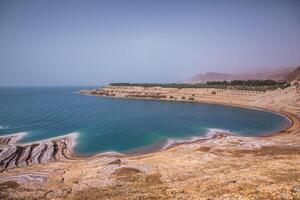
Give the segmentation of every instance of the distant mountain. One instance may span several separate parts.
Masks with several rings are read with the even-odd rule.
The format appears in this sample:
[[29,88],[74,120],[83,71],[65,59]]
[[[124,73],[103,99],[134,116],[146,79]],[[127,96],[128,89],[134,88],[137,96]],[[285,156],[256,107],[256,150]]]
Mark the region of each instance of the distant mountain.
[[290,82],[295,81],[299,82],[300,80],[300,66],[298,66],[294,71],[287,75],[286,79]]
[[[187,83],[205,83],[208,81],[223,81],[240,80],[244,80],[263,79],[267,79],[279,81],[292,80],[294,80],[297,76],[299,79],[300,67],[288,67],[286,68],[282,68],[273,70],[269,70],[252,73],[251,72],[235,74],[225,73],[219,73],[209,72],[205,74],[201,74],[197,75],[186,81],[183,82]],[[299,75],[291,75],[295,73],[295,72]]]

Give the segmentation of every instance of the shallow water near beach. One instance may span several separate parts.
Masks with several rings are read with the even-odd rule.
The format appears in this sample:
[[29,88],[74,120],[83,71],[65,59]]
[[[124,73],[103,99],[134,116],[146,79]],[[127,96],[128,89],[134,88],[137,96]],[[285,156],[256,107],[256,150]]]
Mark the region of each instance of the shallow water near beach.
[[247,136],[256,136],[282,130],[289,125],[289,120],[284,116],[269,112],[220,105],[146,100],[135,100],[90,96],[78,94],[75,92],[86,87],[0,87],[0,135],[10,134],[20,132],[28,132],[21,142],[29,142],[63,135],[75,132],[79,133],[75,152],[81,155],[90,155],[107,151],[128,152],[140,149],[162,148],[168,143],[194,139],[200,137],[205,137],[207,133],[220,129]]

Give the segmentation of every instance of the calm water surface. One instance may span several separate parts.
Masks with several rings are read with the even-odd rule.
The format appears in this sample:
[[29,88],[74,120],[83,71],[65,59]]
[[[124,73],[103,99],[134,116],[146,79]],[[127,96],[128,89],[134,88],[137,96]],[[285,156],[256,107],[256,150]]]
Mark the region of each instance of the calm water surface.
[[183,139],[198,136],[204,136],[212,128],[228,130],[237,134],[254,136],[280,130],[286,127],[289,123],[288,119],[282,116],[268,112],[217,105],[141,100],[118,99],[105,97],[99,97],[75,94],[75,92],[86,87],[28,87],[24,88],[12,87],[2,87],[0,90],[0,135],[19,132],[26,132],[28,133],[22,142],[26,142],[49,138],[75,132],[79,133],[78,143],[75,150],[78,154],[87,155],[108,151],[113,151],[124,152],[153,145],[163,146],[168,139]]

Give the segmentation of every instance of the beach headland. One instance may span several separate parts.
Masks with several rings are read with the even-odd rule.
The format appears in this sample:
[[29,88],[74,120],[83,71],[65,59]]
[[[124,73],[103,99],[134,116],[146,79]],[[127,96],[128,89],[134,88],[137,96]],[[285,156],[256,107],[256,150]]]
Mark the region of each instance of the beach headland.
[[[135,156],[127,156],[116,153],[99,154],[89,158],[75,157],[72,151],[76,137],[61,137],[38,142],[36,149],[42,149],[36,155],[44,154],[42,162],[38,162],[37,156],[30,156],[37,161],[27,165],[22,164],[25,153],[16,152],[16,146],[19,135],[8,136],[10,141],[4,138],[0,140],[7,149],[0,152],[1,161],[6,168],[0,173],[0,192],[3,197],[29,199],[33,197],[49,199],[122,199],[126,198],[131,199],[235,199],[300,199],[300,98],[300,90],[297,86],[265,92],[234,90],[196,88],[181,88],[107,86],[107,87],[91,90],[80,90],[81,94],[105,96],[117,98],[148,99],[175,101],[200,102],[229,105],[255,109],[261,109],[282,114],[288,117],[292,123],[286,130],[266,136],[254,137],[244,137],[222,131],[216,131],[209,139],[194,140],[176,143],[161,151]],[[30,151],[33,144],[19,144],[23,152]],[[69,144],[67,156],[63,156],[63,143]],[[58,143],[58,151],[54,151],[53,141]],[[50,147],[45,152],[49,153],[41,153],[46,144]],[[4,152],[9,158],[1,156]],[[56,159],[52,159],[53,152]]]

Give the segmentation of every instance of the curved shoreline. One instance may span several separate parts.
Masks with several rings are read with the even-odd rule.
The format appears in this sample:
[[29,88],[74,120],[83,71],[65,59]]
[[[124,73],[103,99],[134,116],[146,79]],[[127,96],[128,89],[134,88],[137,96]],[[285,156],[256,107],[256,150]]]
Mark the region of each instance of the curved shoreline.
[[121,99],[128,100],[138,100],[155,101],[159,101],[177,103],[190,103],[199,104],[199,103],[215,105],[220,105],[232,107],[248,109],[255,110],[272,113],[287,118],[290,123],[289,127],[285,129],[284,130],[288,129],[293,126],[293,119],[289,116],[293,113],[288,113],[281,111],[273,110],[275,109],[264,108],[253,106],[248,106],[239,104],[229,103],[220,102],[210,101],[199,101],[179,100],[175,100],[163,99],[143,98],[130,98],[114,96],[106,96],[94,94],[81,93],[79,92],[75,94],[82,95],[91,96],[107,98]]
[[[287,127],[281,130],[266,134],[267,135],[251,136],[243,136],[239,135],[239,137],[247,138],[247,137],[260,139],[259,138],[273,137],[291,133],[293,131],[299,129],[300,125],[299,119],[292,113],[281,110],[278,110],[271,108],[252,106],[243,105],[234,103],[230,103],[210,101],[174,101],[162,99],[140,98],[127,98],[111,96],[103,96],[105,97],[114,98],[120,98],[134,100],[144,100],[163,101],[189,103],[201,103],[217,105],[221,105],[240,108],[256,110],[267,112],[282,116],[288,119],[289,123]],[[91,160],[95,158],[102,157],[132,157],[151,154],[169,150],[178,146],[196,143],[200,141],[206,141],[211,140],[220,135],[230,135],[229,131],[221,131],[216,133],[210,137],[200,137],[197,139],[186,138],[182,138],[182,141],[171,144],[149,151],[143,151],[143,148],[139,151],[132,150],[136,153],[131,154],[116,152],[104,152],[86,156],[75,153],[74,150],[77,142],[76,141],[79,133],[77,133],[76,137],[71,137],[71,141],[72,145],[69,146],[68,151],[68,155],[73,159],[86,159]],[[45,139],[38,141],[33,141],[33,142],[17,144],[23,146],[28,146],[32,144],[42,143],[49,142],[57,140],[63,140],[69,138],[70,134],[66,134],[68,135],[64,135],[52,138]],[[91,96],[99,96],[103,97],[102,95],[84,94]],[[6,137],[11,135],[4,135],[0,137],[1,138]],[[66,159],[55,159],[55,161],[60,161]],[[173,138],[169,138],[169,140],[177,140]]]
[[[289,113],[272,109],[252,106],[248,106],[236,104],[224,103],[208,101],[173,101],[160,99],[156,99],[146,98],[147,99],[139,98],[130,98],[111,96],[105,96],[89,94],[83,94],[83,95],[99,97],[110,98],[117,98],[131,100],[146,100],[161,101],[165,101],[177,103],[179,102],[186,103],[201,103],[217,105],[221,105],[240,108],[247,109],[255,110],[272,113],[278,115],[282,116],[288,119],[289,125],[281,130],[270,133],[264,135],[254,136],[246,136],[238,135],[239,137],[248,138],[258,138],[256,139],[265,138],[271,138],[277,136],[284,135],[282,134],[287,134],[292,130],[296,130],[300,128],[300,120],[291,113]],[[182,138],[183,142],[173,144],[165,148],[163,147],[154,151],[145,152],[143,153],[125,154],[113,151],[114,152],[106,152],[100,153],[90,156],[84,156],[76,154],[75,153],[74,158],[83,159],[91,159],[95,158],[108,156],[128,158],[136,157],[145,155],[149,155],[172,149],[178,146],[186,145],[200,142],[201,141],[206,141],[211,140],[220,135],[233,135],[235,134],[227,131],[225,132],[219,132],[212,136],[208,138],[204,136],[192,141],[183,141],[186,139]],[[81,94],[83,93],[78,93]],[[168,138],[171,139],[173,138]]]
[[77,93],[80,95],[93,96],[97,97],[110,98],[118,99],[131,100],[138,100],[155,101],[159,101],[177,103],[188,103],[199,104],[199,103],[215,105],[220,105],[232,107],[247,109],[261,111],[275,114],[286,118],[289,122],[289,126],[280,131],[281,132],[291,128],[293,126],[294,122],[294,120],[300,121],[295,117],[290,116],[294,114],[285,112],[272,109],[259,107],[255,106],[249,106],[238,104],[231,103],[227,103],[211,101],[198,101],[178,100],[180,101],[174,100],[163,99],[143,98],[130,98],[114,96],[106,96],[91,94],[81,93]]
[[[299,120],[293,113],[268,107],[260,106],[246,105],[230,102],[231,103],[225,102],[221,102],[205,100],[200,100],[190,101],[186,99],[187,100],[179,100],[161,99],[147,98],[149,97],[142,98],[138,97],[132,98],[116,96],[103,95],[87,93],[85,92],[80,91],[76,94],[80,94],[90,96],[109,98],[123,99],[130,100],[141,100],[160,101],[164,101],[178,103],[178,102],[187,103],[202,103],[216,105],[220,105],[239,108],[255,110],[272,113],[286,118],[289,122],[287,126],[278,131],[276,131],[269,133],[264,134],[257,136],[245,136],[239,135],[240,137],[261,138],[273,137],[288,134],[291,132],[300,128],[300,122]],[[193,141],[180,142],[180,144],[177,144],[173,145],[169,148],[163,149],[165,148],[158,149],[155,151],[146,153],[130,155],[124,154],[124,156],[131,156],[129,157],[136,156],[154,153],[163,151],[180,145],[189,144],[195,143],[204,140],[208,140],[212,138],[207,138],[203,137]]]
[[[265,110],[261,108],[251,107],[242,106],[238,105],[220,104],[219,103],[199,102],[190,102],[193,103],[203,103],[217,105],[222,105],[241,108],[256,110],[267,112],[268,112],[282,116],[288,119],[289,123],[287,127],[282,129],[282,130],[256,136],[249,136],[237,135],[240,137],[244,137],[244,138],[248,137],[251,138],[259,138],[274,137],[282,134],[286,134],[290,129],[297,129],[299,126],[299,120],[296,118],[291,118],[286,115],[283,114],[276,111],[269,110]],[[164,151],[183,145],[196,143],[202,141],[206,141],[214,139],[220,135],[235,135],[237,134],[227,131],[223,131],[217,132],[213,135],[210,137],[204,136],[194,140],[192,139],[188,139],[182,138],[182,141],[177,143],[171,144],[156,150],[157,151],[148,152],[139,154],[139,153],[131,155],[125,154],[123,155],[126,157],[131,157],[144,155]],[[298,126],[295,125],[295,120],[297,120],[297,124]],[[175,139],[173,138],[167,138],[170,139]]]
[[[292,123],[282,131],[273,131],[271,135],[258,136],[250,137],[223,133],[217,134],[212,138],[204,140],[198,140],[172,145],[166,149],[139,155],[123,155],[116,152],[101,153],[90,157],[81,157],[73,154],[71,159],[51,162],[6,170],[0,174],[0,185],[9,187],[3,191],[10,197],[29,199],[33,197],[48,199],[78,199],[94,197],[101,199],[121,199],[127,196],[133,199],[145,198],[145,194],[156,199],[207,199],[212,197],[218,199],[283,199],[300,199],[299,181],[300,173],[300,131],[299,127],[300,109],[299,88],[294,88],[272,92],[261,95],[230,95],[226,97],[228,93],[212,96],[199,95],[200,91],[196,94],[197,103],[211,103],[273,112],[286,116]],[[189,97],[193,94],[186,95],[191,90],[174,91],[180,101],[182,96]],[[116,92],[116,88],[109,88],[108,92],[112,91]]]

